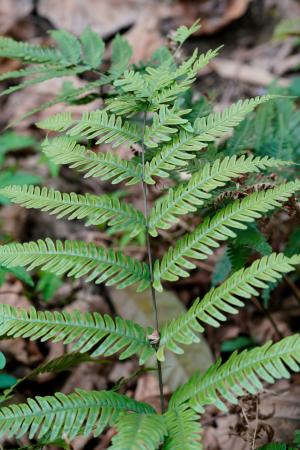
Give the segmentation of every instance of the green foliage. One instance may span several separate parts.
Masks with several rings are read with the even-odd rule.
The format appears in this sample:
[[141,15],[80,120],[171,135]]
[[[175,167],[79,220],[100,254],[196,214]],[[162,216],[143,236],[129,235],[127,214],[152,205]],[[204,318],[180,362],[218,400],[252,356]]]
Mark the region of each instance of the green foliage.
[[258,295],[257,288],[263,288],[267,287],[267,283],[271,283],[279,279],[285,274],[293,270],[295,265],[300,264],[300,255],[295,256],[288,258],[281,254],[274,254],[255,261],[250,267],[235,272],[224,282],[219,287],[211,289],[201,300],[197,298],[190,309],[185,313],[162,326],[161,333],[160,347],[158,353],[159,359],[163,360],[165,347],[176,353],[183,353],[183,350],[177,344],[190,344],[194,342],[199,342],[198,332],[202,333],[204,329],[202,325],[199,321],[214,327],[219,327],[222,322],[226,320],[224,313],[229,314],[237,314],[239,308],[244,306],[244,302],[240,298],[247,299],[254,295]]
[[73,393],[67,395],[58,392],[54,396],[38,397],[31,399],[26,403],[4,407],[0,408],[0,435],[14,436],[21,437],[28,432],[30,439],[37,435],[39,439],[44,437],[49,433],[50,441],[62,435],[69,439],[73,439],[79,435],[87,436],[92,433],[95,436],[100,435],[105,427],[110,423],[114,423],[120,414],[125,411],[132,411],[138,413],[153,414],[154,410],[149,406],[111,391],[85,391],[78,389]]
[[55,274],[48,272],[41,272],[39,280],[36,286],[36,291],[42,293],[43,299],[47,302],[53,298],[58,289],[62,286],[63,282],[60,276],[58,276]]
[[197,227],[192,233],[188,233],[178,240],[174,247],[170,247],[166,254],[163,257],[161,261],[156,260],[154,278],[154,286],[158,291],[162,290],[161,280],[175,281],[182,277],[188,277],[188,270],[195,268],[195,264],[189,261],[187,258],[200,259],[206,259],[212,252],[211,248],[216,248],[220,245],[219,241],[224,241],[231,237],[235,237],[235,233],[231,229],[247,229],[245,224],[252,222],[263,214],[279,206],[284,202],[295,192],[300,189],[300,182],[296,181],[283,184],[271,189],[252,194],[241,200],[237,200],[222,209],[212,218],[206,218],[204,222]]
[[125,255],[121,252],[115,252],[111,249],[107,250],[103,247],[96,246],[92,243],[87,243],[80,241],[58,241],[54,242],[48,238],[45,240],[39,240],[36,242],[30,242],[22,244],[9,244],[0,246],[0,263],[10,268],[18,266],[26,267],[30,270],[34,268],[39,267],[44,270],[60,275],[66,274],[76,278],[87,276],[86,281],[94,281],[98,284],[104,282],[108,285],[112,285],[117,284],[119,288],[124,288],[135,283],[139,283],[138,291],[142,291],[148,287],[150,281],[148,268],[145,263],[141,263],[137,260]]
[[12,307],[4,304],[0,304],[0,334],[4,336],[28,338],[34,340],[61,342],[67,344],[72,344],[72,351],[78,351],[82,353],[91,352],[91,356],[94,357],[101,355],[109,356],[120,352],[120,359],[125,359],[136,353],[140,355],[141,364],[150,357],[153,352],[146,335],[150,330],[143,330],[143,328],[133,322],[124,320],[118,317],[114,319],[107,315],[102,316],[97,313],[81,313],[77,311],[70,313],[65,311],[61,313],[57,311],[53,313],[49,311],[44,312],[35,310],[33,307],[28,311]]
[[[0,39],[0,55],[19,59],[34,65],[2,76],[2,80],[29,77],[23,83],[8,88],[7,93],[56,76],[93,72],[100,77],[78,89],[67,83],[57,97],[35,111],[62,101],[78,105],[99,97],[99,87],[103,86],[103,108],[74,117],[68,110],[38,122],[38,128],[49,130],[53,136],[43,142],[42,151],[54,164],[64,164],[88,177],[111,183],[110,194],[101,195],[61,192],[52,188],[34,186],[32,181],[21,187],[19,181],[1,184],[0,194],[18,204],[71,220],[83,219],[85,224],[105,227],[111,243],[109,248],[81,241],[40,240],[26,243],[13,243],[0,246],[0,263],[7,271],[21,267],[48,271],[46,278],[41,278],[37,288],[48,298],[53,294],[53,285],[65,275],[123,288],[136,284],[139,292],[150,287],[154,300],[155,290],[163,291],[163,281],[174,282],[196,268],[196,260],[207,259],[223,242],[228,241],[225,263],[220,264],[213,282],[219,285],[195,300],[186,312],[167,321],[160,330],[142,327],[130,320],[93,313],[24,310],[0,304],[0,338],[27,338],[31,340],[61,342],[70,346],[72,353],[38,367],[30,376],[47,371],[65,370],[80,362],[93,361],[100,356],[108,357],[117,354],[121,360],[137,354],[141,365],[154,357],[159,367],[167,352],[183,353],[183,346],[198,342],[206,326],[219,327],[229,314],[237,314],[249,299],[272,286],[300,263],[300,256],[295,253],[296,232],[283,253],[275,254],[255,221],[283,206],[300,189],[300,182],[293,179],[296,144],[289,153],[284,152],[290,142],[297,143],[299,118],[294,115],[293,101],[272,94],[238,102],[220,112],[213,112],[204,99],[194,100],[190,91],[199,71],[218,54],[219,48],[200,55],[196,49],[191,56],[180,63],[167,49],[159,49],[147,63],[130,66],[131,47],[119,34],[112,42],[112,63],[106,72],[101,73],[104,44],[100,37],[89,28],[78,38],[63,30],[55,30],[51,35],[58,45],[54,48],[42,48],[4,38]],[[25,403],[0,407],[0,435],[37,438],[38,446],[64,438],[68,442],[77,436],[98,435],[109,425],[117,429],[110,448],[140,450],[193,450],[202,449],[200,415],[206,405],[213,404],[222,410],[246,393],[255,394],[263,388],[263,382],[271,383],[280,378],[288,378],[291,371],[299,371],[300,355],[300,336],[295,335],[239,353],[234,352],[224,364],[218,361],[203,374],[197,372],[172,395],[167,412],[159,414],[150,406],[114,392],[77,392],[30,399]],[[141,186],[144,214],[112,188],[117,183]],[[147,241],[148,264],[119,249],[131,239],[142,240]],[[164,244],[159,244],[161,259],[149,253],[151,237],[163,239],[167,235],[168,243],[176,241],[164,252]],[[191,28],[182,27],[172,36],[179,48],[188,36],[198,29],[197,21]],[[166,191],[149,206],[148,190],[155,184],[157,193],[164,178],[169,178]],[[182,217],[194,212],[194,222],[188,219],[189,231],[172,236],[172,227],[179,228]],[[271,170],[281,174],[269,184],[254,185],[257,180],[264,180]],[[254,251],[263,256],[246,266]],[[274,145],[267,150],[257,139],[269,144],[271,134]],[[278,111],[278,122],[269,119],[270,111]],[[14,390],[14,386],[3,396],[6,401]],[[259,119],[252,112],[257,106]]]
[[132,161],[124,160],[112,153],[96,153],[77,143],[74,139],[66,137],[58,137],[50,141],[46,140],[43,144],[43,151],[49,159],[59,164],[66,164],[80,172],[85,172],[85,178],[90,177],[98,177],[102,180],[112,180],[112,184],[116,184],[128,179],[127,185],[135,184],[142,181],[142,172],[140,166]]
[[120,416],[116,424],[118,434],[113,437],[112,441],[111,450],[156,450],[163,441],[164,435],[166,434],[166,430],[163,416],[152,414],[154,415],[144,414],[132,413],[130,414],[125,414]]
[[1,351],[0,353],[0,369],[3,369],[4,368],[6,364],[6,360],[4,355]]
[[203,374],[196,373],[187,383],[179,388],[173,395],[170,402],[170,409],[188,401],[189,405],[198,412],[203,412],[203,406],[214,403],[220,409],[226,411],[227,409],[223,399],[230,403],[237,404],[237,397],[246,393],[255,394],[263,388],[262,381],[273,384],[275,380],[283,378],[289,378],[290,374],[289,370],[298,371],[300,359],[300,335],[296,335],[283,338],[280,342],[273,344],[269,342],[260,347],[255,348],[249,351],[246,350],[238,355],[235,351],[225,363],[221,364],[221,360],[219,360]]
[[168,436],[163,446],[163,450],[180,450],[184,449],[193,450],[200,450],[203,448],[200,442],[201,431],[200,420],[199,422],[200,416],[192,409],[183,405],[183,407],[177,407],[170,410],[165,414],[166,420],[166,424],[168,432]]
[[191,27],[184,26],[180,26],[176,31],[172,37],[173,42],[178,42],[182,45],[190,36],[196,32],[201,28],[199,19],[198,21],[197,19]]

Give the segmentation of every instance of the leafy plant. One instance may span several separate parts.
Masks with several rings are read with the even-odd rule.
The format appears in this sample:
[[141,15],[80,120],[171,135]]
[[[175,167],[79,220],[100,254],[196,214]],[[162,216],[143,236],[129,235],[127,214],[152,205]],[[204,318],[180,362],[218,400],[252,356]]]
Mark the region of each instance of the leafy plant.
[[[45,270],[60,276],[65,275],[123,288],[134,284],[139,292],[151,289],[155,319],[153,328],[145,329],[132,321],[95,313],[37,311],[33,306],[29,311],[5,305],[0,306],[0,333],[2,337],[71,343],[72,352],[88,353],[93,358],[118,354],[121,360],[137,354],[141,365],[156,356],[160,389],[161,411],[113,391],[87,392],[79,389],[67,395],[59,393],[45,397],[39,396],[17,405],[11,404],[0,408],[0,435],[19,438],[26,434],[32,439],[53,441],[60,438],[72,440],[79,435],[99,436],[107,426],[112,425],[118,430],[110,448],[115,449],[171,450],[194,450],[202,448],[200,418],[206,405],[213,404],[222,410],[246,393],[255,394],[263,388],[263,383],[271,383],[280,378],[288,378],[291,371],[298,371],[300,360],[300,335],[289,336],[274,344],[270,342],[240,353],[234,352],[226,362],[217,361],[204,373],[197,372],[173,394],[166,411],[163,389],[163,364],[168,350],[174,353],[184,353],[184,346],[199,341],[205,325],[219,327],[229,314],[236,314],[251,297],[295,268],[300,262],[300,256],[269,253],[234,272],[219,286],[209,290],[203,298],[197,298],[187,312],[178,317],[172,318],[158,330],[159,294],[166,284],[188,276],[196,267],[196,261],[207,259],[221,243],[234,238],[239,230],[246,230],[258,219],[284,205],[300,188],[300,182],[291,180],[253,192],[243,198],[228,201],[216,212],[211,210],[211,200],[233,180],[242,175],[246,177],[274,168],[285,168],[292,163],[272,156],[236,155],[206,155],[207,146],[224,137],[258,106],[277,99],[271,95],[238,102],[223,111],[196,118],[191,108],[181,108],[183,95],[190,89],[199,72],[218,52],[210,51],[203,55],[195,51],[191,57],[178,65],[172,56],[157,64],[148,63],[143,69],[128,67],[129,52],[119,60],[120,45],[116,43],[109,75],[100,77],[99,84],[109,84],[110,93],[102,109],[75,118],[68,112],[56,114],[37,124],[41,128],[62,134],[44,140],[43,151],[51,160],[71,167],[89,176],[113,183],[140,184],[144,201],[144,214],[124,200],[111,201],[110,197],[63,193],[47,188],[9,186],[1,189],[0,193],[15,203],[70,219],[85,219],[86,225],[105,224],[122,232],[130,227],[132,234],[143,231],[146,235],[148,262],[143,262],[126,253],[81,241],[54,241],[49,238],[35,242],[6,244],[0,247],[0,263],[9,268],[17,266]],[[33,63],[47,64],[42,77],[49,76],[54,67],[61,74],[70,71],[74,73],[98,67],[103,53],[103,42],[88,30],[81,38],[82,48],[77,39],[62,30],[51,34],[58,43],[58,49],[48,49],[3,39],[1,54]],[[154,258],[151,238],[163,238],[162,230],[168,230],[170,236],[182,216],[197,212],[199,207],[203,207],[203,221],[197,222],[193,230],[182,235],[165,253]],[[95,151],[93,144],[134,147],[136,155],[125,160],[113,152]],[[162,178],[169,178],[169,187],[150,209],[148,190]],[[180,180],[180,171],[186,167],[188,173],[191,160],[199,161],[188,181]],[[182,28],[175,35],[175,41],[181,44],[189,31]],[[43,71],[43,66],[33,67],[30,71]]]

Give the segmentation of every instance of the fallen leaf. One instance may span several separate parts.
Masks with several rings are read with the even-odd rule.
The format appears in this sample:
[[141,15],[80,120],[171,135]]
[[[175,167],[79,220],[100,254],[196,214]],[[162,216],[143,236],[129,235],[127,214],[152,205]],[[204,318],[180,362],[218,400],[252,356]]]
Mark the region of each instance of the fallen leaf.
[[0,0],[0,33],[3,34],[9,30],[12,26],[22,18],[28,15],[32,11],[33,7],[33,0]]
[[129,27],[134,24],[141,13],[150,0],[111,0],[107,1],[91,0],[39,0],[37,10],[39,15],[47,19],[57,28],[62,28],[79,35],[83,32],[86,26],[90,25],[93,30],[99,33],[102,37],[106,38],[113,35],[118,31]]
[[[204,371],[213,363],[211,352],[203,336],[200,343],[187,346],[184,348],[185,352],[183,355],[176,355],[170,352],[166,353],[166,361],[163,365],[163,374],[164,382],[172,392],[184,382],[198,369]],[[144,326],[151,326],[153,323],[153,310],[151,297],[149,292],[137,294],[134,290],[129,288],[121,290],[110,288],[110,296],[118,314],[125,318],[130,319]],[[157,295],[158,313],[160,325],[166,321],[176,317],[186,309],[173,292],[167,291]]]

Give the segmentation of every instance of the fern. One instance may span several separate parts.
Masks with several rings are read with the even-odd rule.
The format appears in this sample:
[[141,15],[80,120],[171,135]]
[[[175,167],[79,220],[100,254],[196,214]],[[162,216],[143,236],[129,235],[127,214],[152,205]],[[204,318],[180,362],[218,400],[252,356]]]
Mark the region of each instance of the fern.
[[191,233],[184,236],[178,240],[175,246],[170,248],[160,261],[156,261],[154,277],[154,285],[157,290],[162,291],[161,280],[175,281],[180,277],[187,277],[189,273],[185,270],[195,268],[195,264],[187,260],[187,258],[202,259],[206,259],[212,252],[211,247],[216,248],[220,246],[219,241],[223,241],[236,235],[231,228],[240,229],[246,229],[245,223],[252,222],[264,213],[277,207],[284,202],[295,192],[300,188],[300,183],[297,181],[280,185],[272,189],[252,194],[242,200],[238,200],[230,204],[218,212],[212,219],[208,218]]
[[99,110],[91,112],[83,113],[82,118],[78,120],[73,120],[71,113],[60,113],[42,121],[37,124],[40,128],[56,131],[65,131],[68,136],[82,136],[91,139],[99,137],[96,143],[113,143],[113,148],[127,142],[133,144],[139,141],[141,137],[136,126],[128,123],[123,124],[121,118],[113,115],[109,115],[104,111]]
[[112,441],[111,450],[156,450],[163,441],[164,435],[166,434],[166,430],[163,416],[152,414],[153,415],[145,414],[132,413],[130,414],[125,414],[120,416],[116,424],[118,434],[113,437]]
[[[91,357],[96,357],[101,355],[110,356],[116,353],[120,353],[120,359],[125,359],[136,353],[140,355],[141,364],[152,355],[153,351],[142,327],[129,321],[124,320],[118,317],[114,321],[110,316],[106,315],[102,316],[97,313],[81,313],[77,311],[71,313],[65,312],[47,312],[37,311],[33,308],[28,311],[12,307],[8,305],[0,304],[0,336],[29,338],[31,340],[62,342],[66,344],[72,344],[72,351],[82,353],[91,352]],[[151,332],[147,328],[146,333]]]
[[226,182],[243,174],[254,172],[270,167],[275,167],[288,164],[284,161],[281,161],[266,157],[262,158],[253,158],[253,156],[246,157],[242,156],[238,158],[234,156],[230,158],[226,157],[222,160],[216,160],[213,164],[207,163],[200,172],[194,174],[186,185],[180,184],[175,190],[170,189],[166,196],[161,197],[155,205],[150,214],[149,225],[151,236],[157,236],[157,227],[167,229],[178,220],[176,216],[185,214],[196,211],[198,207],[211,197],[210,192],[220,187],[224,186]]
[[[291,370],[300,371],[300,335],[290,336],[275,344],[270,343],[239,354],[234,352],[223,365],[219,360],[203,374],[197,372],[171,396],[167,413],[164,409],[162,362],[167,351],[182,354],[184,345],[197,343],[206,326],[219,327],[229,314],[236,314],[249,298],[268,288],[300,264],[300,257],[287,248],[286,254],[275,254],[254,221],[283,205],[300,187],[300,181],[285,181],[284,166],[292,166],[294,146],[288,157],[284,151],[297,133],[298,117],[291,119],[291,99],[286,107],[278,95],[268,95],[238,102],[221,112],[214,112],[204,99],[194,100],[191,88],[199,72],[218,54],[219,48],[200,55],[196,49],[190,57],[178,64],[179,51],[172,55],[167,48],[158,49],[147,63],[129,65],[132,49],[120,34],[112,42],[111,65],[101,66],[106,47],[98,34],[87,28],[79,38],[61,29],[51,32],[56,47],[47,48],[0,37],[0,56],[18,59],[32,65],[1,75],[0,80],[22,80],[5,90],[4,95],[58,76],[82,74],[83,87],[75,88],[69,83],[50,101],[35,108],[35,112],[60,102],[83,104],[102,96],[102,109],[84,113],[77,119],[67,110],[38,122],[37,127],[61,134],[43,142],[42,151],[52,162],[66,165],[88,177],[115,184],[140,185],[144,214],[131,204],[119,199],[114,191],[105,195],[66,193],[47,187],[26,186],[8,185],[1,186],[0,194],[24,207],[38,209],[68,220],[83,219],[86,225],[105,225],[118,249],[135,237],[137,243],[147,242],[147,264],[120,251],[80,241],[41,240],[25,243],[13,243],[0,246],[0,264],[3,270],[41,269],[60,277],[65,275],[123,288],[136,284],[139,292],[150,287],[155,315],[153,328],[143,327],[133,321],[103,314],[14,308],[8,305],[0,305],[0,338],[60,342],[73,352],[33,369],[29,377],[47,371],[60,371],[81,362],[116,355],[122,360],[137,355],[140,364],[156,360],[159,380],[161,415],[150,406],[114,392],[78,391],[74,393],[32,398],[25,403],[0,407],[0,436],[36,438],[38,449],[52,442],[63,444],[78,436],[99,435],[108,425],[117,428],[110,448],[117,450],[194,450],[202,448],[200,416],[206,405],[213,404],[222,409],[246,393],[255,394],[263,388],[263,383],[289,377]],[[164,280],[172,282],[189,275],[189,271],[196,268],[194,260],[205,259],[228,238],[228,254],[231,258],[224,282],[193,302],[190,308],[178,317],[170,318],[160,329],[155,290],[162,291]],[[168,232],[168,241],[177,240],[163,255],[164,244],[160,243],[160,261],[153,256],[150,236],[164,238],[161,232],[179,224],[181,216],[197,212],[201,217],[191,232],[174,236]],[[148,186],[169,177],[167,192],[149,205]],[[191,28],[181,27],[172,36],[179,50],[186,38],[199,28],[197,21]],[[263,172],[279,168],[281,184],[264,184]],[[128,157],[121,158],[117,152],[108,151],[107,146],[128,148]],[[267,116],[275,106],[286,121],[275,121]],[[254,251],[265,255],[247,267],[243,267]],[[250,148],[242,139],[250,133],[256,144]],[[219,145],[236,126],[239,131],[225,144]],[[85,82],[87,71],[100,77],[94,81]],[[7,401],[22,378],[0,400]],[[271,145],[263,151],[256,143],[260,140]],[[258,119],[251,113],[259,105]],[[275,127],[279,132],[265,139]],[[258,176],[263,182],[255,186]]]
[[115,252],[111,249],[107,250],[102,247],[98,247],[92,243],[88,244],[80,241],[68,241],[63,242],[58,240],[55,242],[48,238],[44,241],[40,240],[23,244],[9,244],[0,246],[0,262],[7,267],[14,267],[19,266],[26,267],[30,270],[37,267],[59,275],[67,274],[76,278],[87,276],[86,281],[94,281],[98,284],[104,282],[108,285],[112,285],[117,284],[118,288],[124,288],[135,283],[139,283],[138,292],[142,291],[148,287],[150,280],[148,267],[144,264],[119,252]]
[[0,190],[0,194],[8,198],[14,202],[28,208],[40,209],[51,214],[56,214],[59,219],[67,216],[69,220],[80,219],[86,219],[86,225],[99,225],[107,223],[114,231],[132,229],[132,237],[145,230],[145,220],[143,214],[131,205],[121,202],[115,197],[106,195],[98,196],[88,194],[84,195],[80,195],[73,193],[61,193],[53,189],[42,188],[31,185],[25,185],[21,186],[10,186]]
[[184,26],[180,26],[176,31],[172,37],[172,41],[178,42],[182,45],[190,36],[196,32],[201,28],[200,21],[198,20],[194,22],[194,24],[190,27]]
[[298,371],[300,359],[300,335],[296,335],[283,338],[280,342],[273,344],[270,341],[261,347],[255,348],[249,351],[246,350],[239,354],[235,351],[228,360],[222,365],[220,359],[202,375],[197,373],[184,385],[175,392],[171,400],[171,408],[188,401],[190,406],[197,411],[202,412],[205,405],[213,403],[222,410],[227,410],[226,406],[222,398],[231,403],[236,404],[238,396],[244,395],[246,393],[255,394],[263,388],[262,381],[273,384],[275,380],[283,378],[290,378],[289,370]]
[[165,414],[167,430],[169,431],[168,436],[163,446],[163,450],[201,450],[203,447],[200,441],[201,435],[200,417],[190,408],[184,406],[182,407],[177,407],[170,410]]
[[74,139],[65,136],[47,140],[43,143],[42,150],[50,160],[58,164],[66,164],[80,172],[86,172],[84,177],[98,177],[103,180],[111,180],[112,184],[116,184],[126,180],[128,185],[135,184],[142,181],[142,172],[141,167],[132,161],[123,160],[118,156],[111,153],[96,153],[77,143]]
[[187,312],[163,325],[161,332],[160,346],[158,354],[159,359],[164,360],[164,351],[166,348],[176,353],[184,353],[179,344],[189,344],[200,341],[198,333],[202,333],[204,329],[200,321],[214,327],[219,327],[222,322],[226,320],[224,313],[229,314],[238,314],[238,308],[244,307],[244,303],[240,298],[248,299],[253,295],[258,295],[257,288],[266,288],[268,283],[274,282],[281,278],[284,274],[294,270],[294,266],[300,263],[300,255],[295,256],[288,258],[282,254],[273,254],[257,260],[249,267],[245,269],[244,268],[234,273],[221,285],[208,291],[201,301],[198,297]]
[[10,436],[16,436],[19,438],[28,433],[30,438],[36,436],[40,439],[49,434],[50,441],[63,435],[67,438],[72,439],[79,435],[87,436],[91,434],[98,436],[109,423],[113,423],[122,412],[127,411],[132,411],[138,413],[154,414],[154,410],[150,406],[113,392],[105,391],[85,391],[78,389],[75,392],[68,395],[61,393],[56,393],[55,396],[37,397],[30,399],[26,403],[0,408],[0,437],[5,435]]

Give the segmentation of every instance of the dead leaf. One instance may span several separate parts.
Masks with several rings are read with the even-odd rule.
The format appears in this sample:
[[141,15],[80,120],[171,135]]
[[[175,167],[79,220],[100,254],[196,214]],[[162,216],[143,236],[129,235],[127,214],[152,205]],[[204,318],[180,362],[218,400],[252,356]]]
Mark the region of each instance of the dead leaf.
[[0,0],[0,33],[3,34],[9,30],[12,26],[22,18],[28,15],[32,11],[33,7],[33,0]]
[[[185,347],[185,353],[182,355],[176,355],[167,351],[166,361],[163,365],[163,376],[165,384],[173,391],[187,380],[192,373],[199,369],[204,372],[213,362],[211,352],[203,336],[200,343],[191,345]],[[145,292],[141,294],[137,294],[134,289],[128,288],[121,291],[111,288],[110,291],[112,301],[118,313],[123,317],[134,321],[144,326],[152,325],[153,321],[153,311],[151,298],[149,292]],[[170,291],[165,291],[157,296],[159,319],[160,324],[177,316],[185,310],[184,306],[178,299],[174,293]]]
[[111,0],[107,1],[91,0],[39,0],[37,10],[39,15],[49,20],[55,27],[65,29],[77,35],[81,34],[87,25],[89,25],[104,38],[111,36],[120,30],[128,28],[135,23],[141,13],[149,2],[149,0]]

